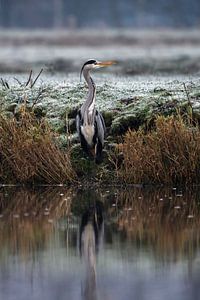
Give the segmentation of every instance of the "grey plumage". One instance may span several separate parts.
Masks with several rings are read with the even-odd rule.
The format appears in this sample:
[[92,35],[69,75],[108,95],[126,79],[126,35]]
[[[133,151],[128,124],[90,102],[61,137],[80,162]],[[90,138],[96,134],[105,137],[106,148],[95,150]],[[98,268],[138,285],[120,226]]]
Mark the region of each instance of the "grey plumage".
[[83,104],[78,112],[76,119],[76,125],[80,140],[82,148],[87,154],[91,158],[95,158],[96,163],[100,163],[102,160],[102,151],[104,146],[105,132],[106,131],[105,124],[103,117],[100,112],[99,113],[95,106],[96,92],[96,87],[94,82],[90,75],[90,71],[94,69],[111,65],[115,62],[110,61],[106,62],[99,62],[95,60],[88,60],[83,66],[81,70],[80,76],[83,74],[85,80],[88,85],[88,95],[86,100]]

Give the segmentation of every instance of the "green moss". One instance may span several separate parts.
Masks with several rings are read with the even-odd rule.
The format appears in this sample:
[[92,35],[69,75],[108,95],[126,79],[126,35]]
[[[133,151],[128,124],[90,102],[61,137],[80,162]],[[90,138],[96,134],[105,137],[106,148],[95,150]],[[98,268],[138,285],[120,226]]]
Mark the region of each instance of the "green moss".
[[9,111],[4,111],[0,114],[6,117],[7,118],[13,118],[13,113]]
[[123,115],[115,119],[113,123],[112,122],[111,130],[111,134],[114,135],[121,135],[125,133],[128,129],[129,128],[134,128],[139,127],[140,123],[139,123],[136,115],[130,114],[132,115]]
[[5,107],[5,111],[11,112],[14,113],[16,108],[18,105],[18,104],[14,102],[15,103],[7,104],[9,105]]
[[106,111],[102,112],[102,113],[105,123],[106,127],[110,127],[112,123],[112,122],[117,114],[117,112],[113,111]]
[[163,96],[165,97],[172,96],[172,92],[168,90],[164,89],[166,88],[159,87],[155,87],[153,91],[153,93],[160,97]]
[[73,166],[79,176],[85,176],[90,175],[91,177],[95,174],[94,171],[96,169],[96,165],[94,161],[91,160],[86,156],[81,147],[80,144],[76,144],[78,145],[74,145],[71,149],[71,157],[73,164]]
[[34,114],[36,117],[36,118],[40,119],[44,117],[45,117],[47,112],[46,113],[46,108],[45,108],[41,106],[38,106],[33,109]]

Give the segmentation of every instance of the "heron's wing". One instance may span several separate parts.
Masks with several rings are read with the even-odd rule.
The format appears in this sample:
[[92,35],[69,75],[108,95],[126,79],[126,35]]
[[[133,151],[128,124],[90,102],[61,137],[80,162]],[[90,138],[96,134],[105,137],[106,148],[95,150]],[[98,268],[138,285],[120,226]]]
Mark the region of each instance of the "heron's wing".
[[79,110],[77,115],[76,118],[76,128],[79,136],[80,138],[81,128],[81,111]]
[[76,118],[76,125],[77,133],[78,133],[81,145],[81,146],[85,152],[89,155],[90,155],[90,152],[88,152],[88,144],[84,136],[81,131],[81,126],[83,125],[83,121],[81,115],[81,111],[79,110],[77,115]]
[[104,144],[104,140],[106,129],[104,120],[102,115],[97,110],[96,112],[95,120],[96,122],[97,132],[97,136],[100,141],[102,144],[102,145]]
[[104,131],[104,135],[106,132],[106,128],[104,119],[101,113],[98,112],[100,118],[103,126]]

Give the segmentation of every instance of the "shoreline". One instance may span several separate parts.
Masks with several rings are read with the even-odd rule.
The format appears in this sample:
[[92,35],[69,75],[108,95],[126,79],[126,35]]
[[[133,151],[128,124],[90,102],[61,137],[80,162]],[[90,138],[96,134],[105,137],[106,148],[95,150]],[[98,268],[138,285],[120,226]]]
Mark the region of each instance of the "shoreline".
[[[177,82],[171,82],[168,88],[160,86],[155,86],[139,95],[139,90],[131,89],[129,85],[116,86],[115,82],[109,84],[105,83],[98,85],[97,98],[97,104],[104,117],[107,129],[107,135],[105,148],[106,152],[103,164],[97,167],[94,162],[88,160],[84,155],[77,139],[75,124],[75,118],[77,110],[81,104],[88,90],[81,84],[76,85],[72,83],[70,84],[59,85],[39,84],[32,87],[18,84],[5,86],[1,87],[0,92],[1,114],[1,126],[11,126],[12,130],[16,131],[21,121],[28,122],[26,126],[30,127],[32,131],[17,132],[24,135],[20,137],[23,148],[23,141],[26,136],[31,136],[33,148],[35,142],[33,133],[37,129],[39,139],[46,141],[48,146],[40,144],[37,146],[42,148],[47,147],[52,148],[52,151],[56,151],[58,160],[53,162],[51,169],[53,171],[59,162],[61,155],[68,155],[70,169],[69,178],[84,183],[91,183],[95,185],[97,181],[101,184],[112,182],[118,183],[122,178],[116,178],[118,170],[123,162],[124,152],[121,156],[121,150],[117,150],[121,143],[125,142],[125,135],[128,130],[144,130],[144,135],[147,128],[150,133],[157,116],[163,116],[163,124],[165,124],[165,118],[177,114],[178,109],[183,116],[189,114],[190,106],[192,106],[192,111],[195,122],[200,123],[200,83],[198,78],[195,82]],[[68,176],[64,168],[65,157],[63,156],[62,176],[55,173],[54,175],[57,181],[64,176]],[[21,149],[16,145],[8,144],[8,147],[13,147],[14,155],[18,159]],[[183,128],[188,135],[188,124]],[[4,143],[7,143],[7,133],[5,132]],[[33,156],[39,156],[36,148]],[[53,183],[53,178],[47,176],[47,179]],[[54,152],[48,154],[54,159]],[[41,166],[45,163],[47,170],[49,165],[44,161]],[[44,150],[40,155],[46,155]],[[32,147],[31,149],[26,151],[33,151]],[[63,154],[58,154],[60,150]],[[122,185],[127,185],[124,181]],[[149,183],[144,181],[143,184]]]

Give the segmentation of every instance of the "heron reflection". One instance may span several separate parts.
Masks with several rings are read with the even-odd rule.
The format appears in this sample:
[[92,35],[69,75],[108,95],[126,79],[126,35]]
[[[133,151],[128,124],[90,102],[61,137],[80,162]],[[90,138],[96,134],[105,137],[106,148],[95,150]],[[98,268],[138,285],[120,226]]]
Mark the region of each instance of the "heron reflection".
[[95,201],[94,204],[90,205],[85,211],[82,216],[80,228],[80,243],[79,241],[81,259],[84,265],[85,273],[85,277],[82,291],[83,299],[92,300],[97,300],[96,279],[96,257],[99,250],[99,247],[102,241],[103,237],[103,204],[99,201]]

